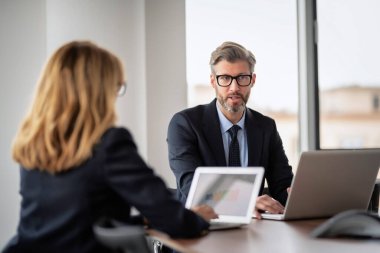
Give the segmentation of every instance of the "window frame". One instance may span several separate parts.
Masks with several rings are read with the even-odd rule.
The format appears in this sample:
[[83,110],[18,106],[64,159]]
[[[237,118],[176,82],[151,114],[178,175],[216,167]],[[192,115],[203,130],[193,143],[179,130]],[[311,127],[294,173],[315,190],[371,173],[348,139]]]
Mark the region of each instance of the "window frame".
[[299,103],[298,107],[299,111],[299,142],[300,152],[311,150],[316,150],[320,149],[319,109],[318,66],[318,50],[317,17],[316,0],[297,0],[298,50],[298,62],[299,66],[298,70],[299,80]]

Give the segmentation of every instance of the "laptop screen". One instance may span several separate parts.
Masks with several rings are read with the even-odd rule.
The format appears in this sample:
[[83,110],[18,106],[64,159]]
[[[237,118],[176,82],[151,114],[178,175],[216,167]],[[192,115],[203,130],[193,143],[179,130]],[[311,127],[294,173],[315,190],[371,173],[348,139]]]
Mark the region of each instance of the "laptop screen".
[[198,205],[205,204],[211,206],[219,216],[219,219],[223,219],[227,218],[228,222],[235,219],[238,223],[239,217],[245,218],[247,217],[251,218],[255,202],[260,188],[263,175],[263,168],[254,167],[248,168],[234,168],[230,167],[226,168],[216,167],[211,168],[204,167],[202,168],[197,168],[191,187],[187,201],[186,207],[190,208]]

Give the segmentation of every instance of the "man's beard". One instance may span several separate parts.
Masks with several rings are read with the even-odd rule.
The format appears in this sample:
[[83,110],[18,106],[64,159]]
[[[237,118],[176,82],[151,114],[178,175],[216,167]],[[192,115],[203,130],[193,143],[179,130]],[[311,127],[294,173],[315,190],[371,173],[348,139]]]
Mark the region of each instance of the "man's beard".
[[248,93],[245,98],[242,94],[237,93],[231,95],[239,95],[242,99],[243,102],[239,105],[233,106],[229,105],[227,101],[228,99],[228,95],[225,99],[219,94],[217,94],[217,99],[220,104],[223,108],[229,112],[231,112],[235,113],[244,111],[246,107],[246,104],[248,100],[250,94]]

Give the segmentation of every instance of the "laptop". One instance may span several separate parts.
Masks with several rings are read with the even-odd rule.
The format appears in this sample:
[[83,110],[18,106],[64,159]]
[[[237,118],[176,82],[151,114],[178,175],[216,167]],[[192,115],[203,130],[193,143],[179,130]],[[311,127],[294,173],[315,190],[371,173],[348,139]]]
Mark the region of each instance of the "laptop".
[[380,165],[380,150],[327,150],[325,151],[310,151],[302,153],[296,174],[293,179],[290,193],[283,214],[275,214],[263,213],[262,216],[265,219],[286,220],[316,218],[329,217],[346,210],[353,209],[367,210]]
[[256,199],[258,195],[263,178],[264,171],[263,167],[198,167],[195,172],[185,206],[188,208],[203,204],[207,204],[213,208],[219,217],[211,220],[209,230],[216,230],[234,228],[249,224],[251,222],[252,216],[255,206]]

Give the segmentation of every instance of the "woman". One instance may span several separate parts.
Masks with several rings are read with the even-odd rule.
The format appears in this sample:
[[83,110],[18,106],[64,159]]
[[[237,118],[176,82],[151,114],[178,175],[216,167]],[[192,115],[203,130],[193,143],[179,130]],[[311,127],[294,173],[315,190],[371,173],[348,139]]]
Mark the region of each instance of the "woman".
[[18,133],[13,146],[13,158],[20,164],[22,200],[20,218],[17,234],[4,249],[3,253],[14,252],[108,252],[95,239],[92,230],[93,223],[101,217],[108,217],[131,223],[130,207],[135,206],[147,220],[151,227],[165,232],[174,237],[193,237],[198,236],[209,227],[206,221],[217,216],[211,208],[204,206],[195,209],[201,217],[186,209],[172,197],[162,180],[154,174],[138,154],[136,146],[128,130],[114,127],[116,118],[115,111],[115,100],[124,83],[122,65],[118,58],[109,52],[89,42],[71,42],[58,49],[49,60],[41,76],[33,104]]

